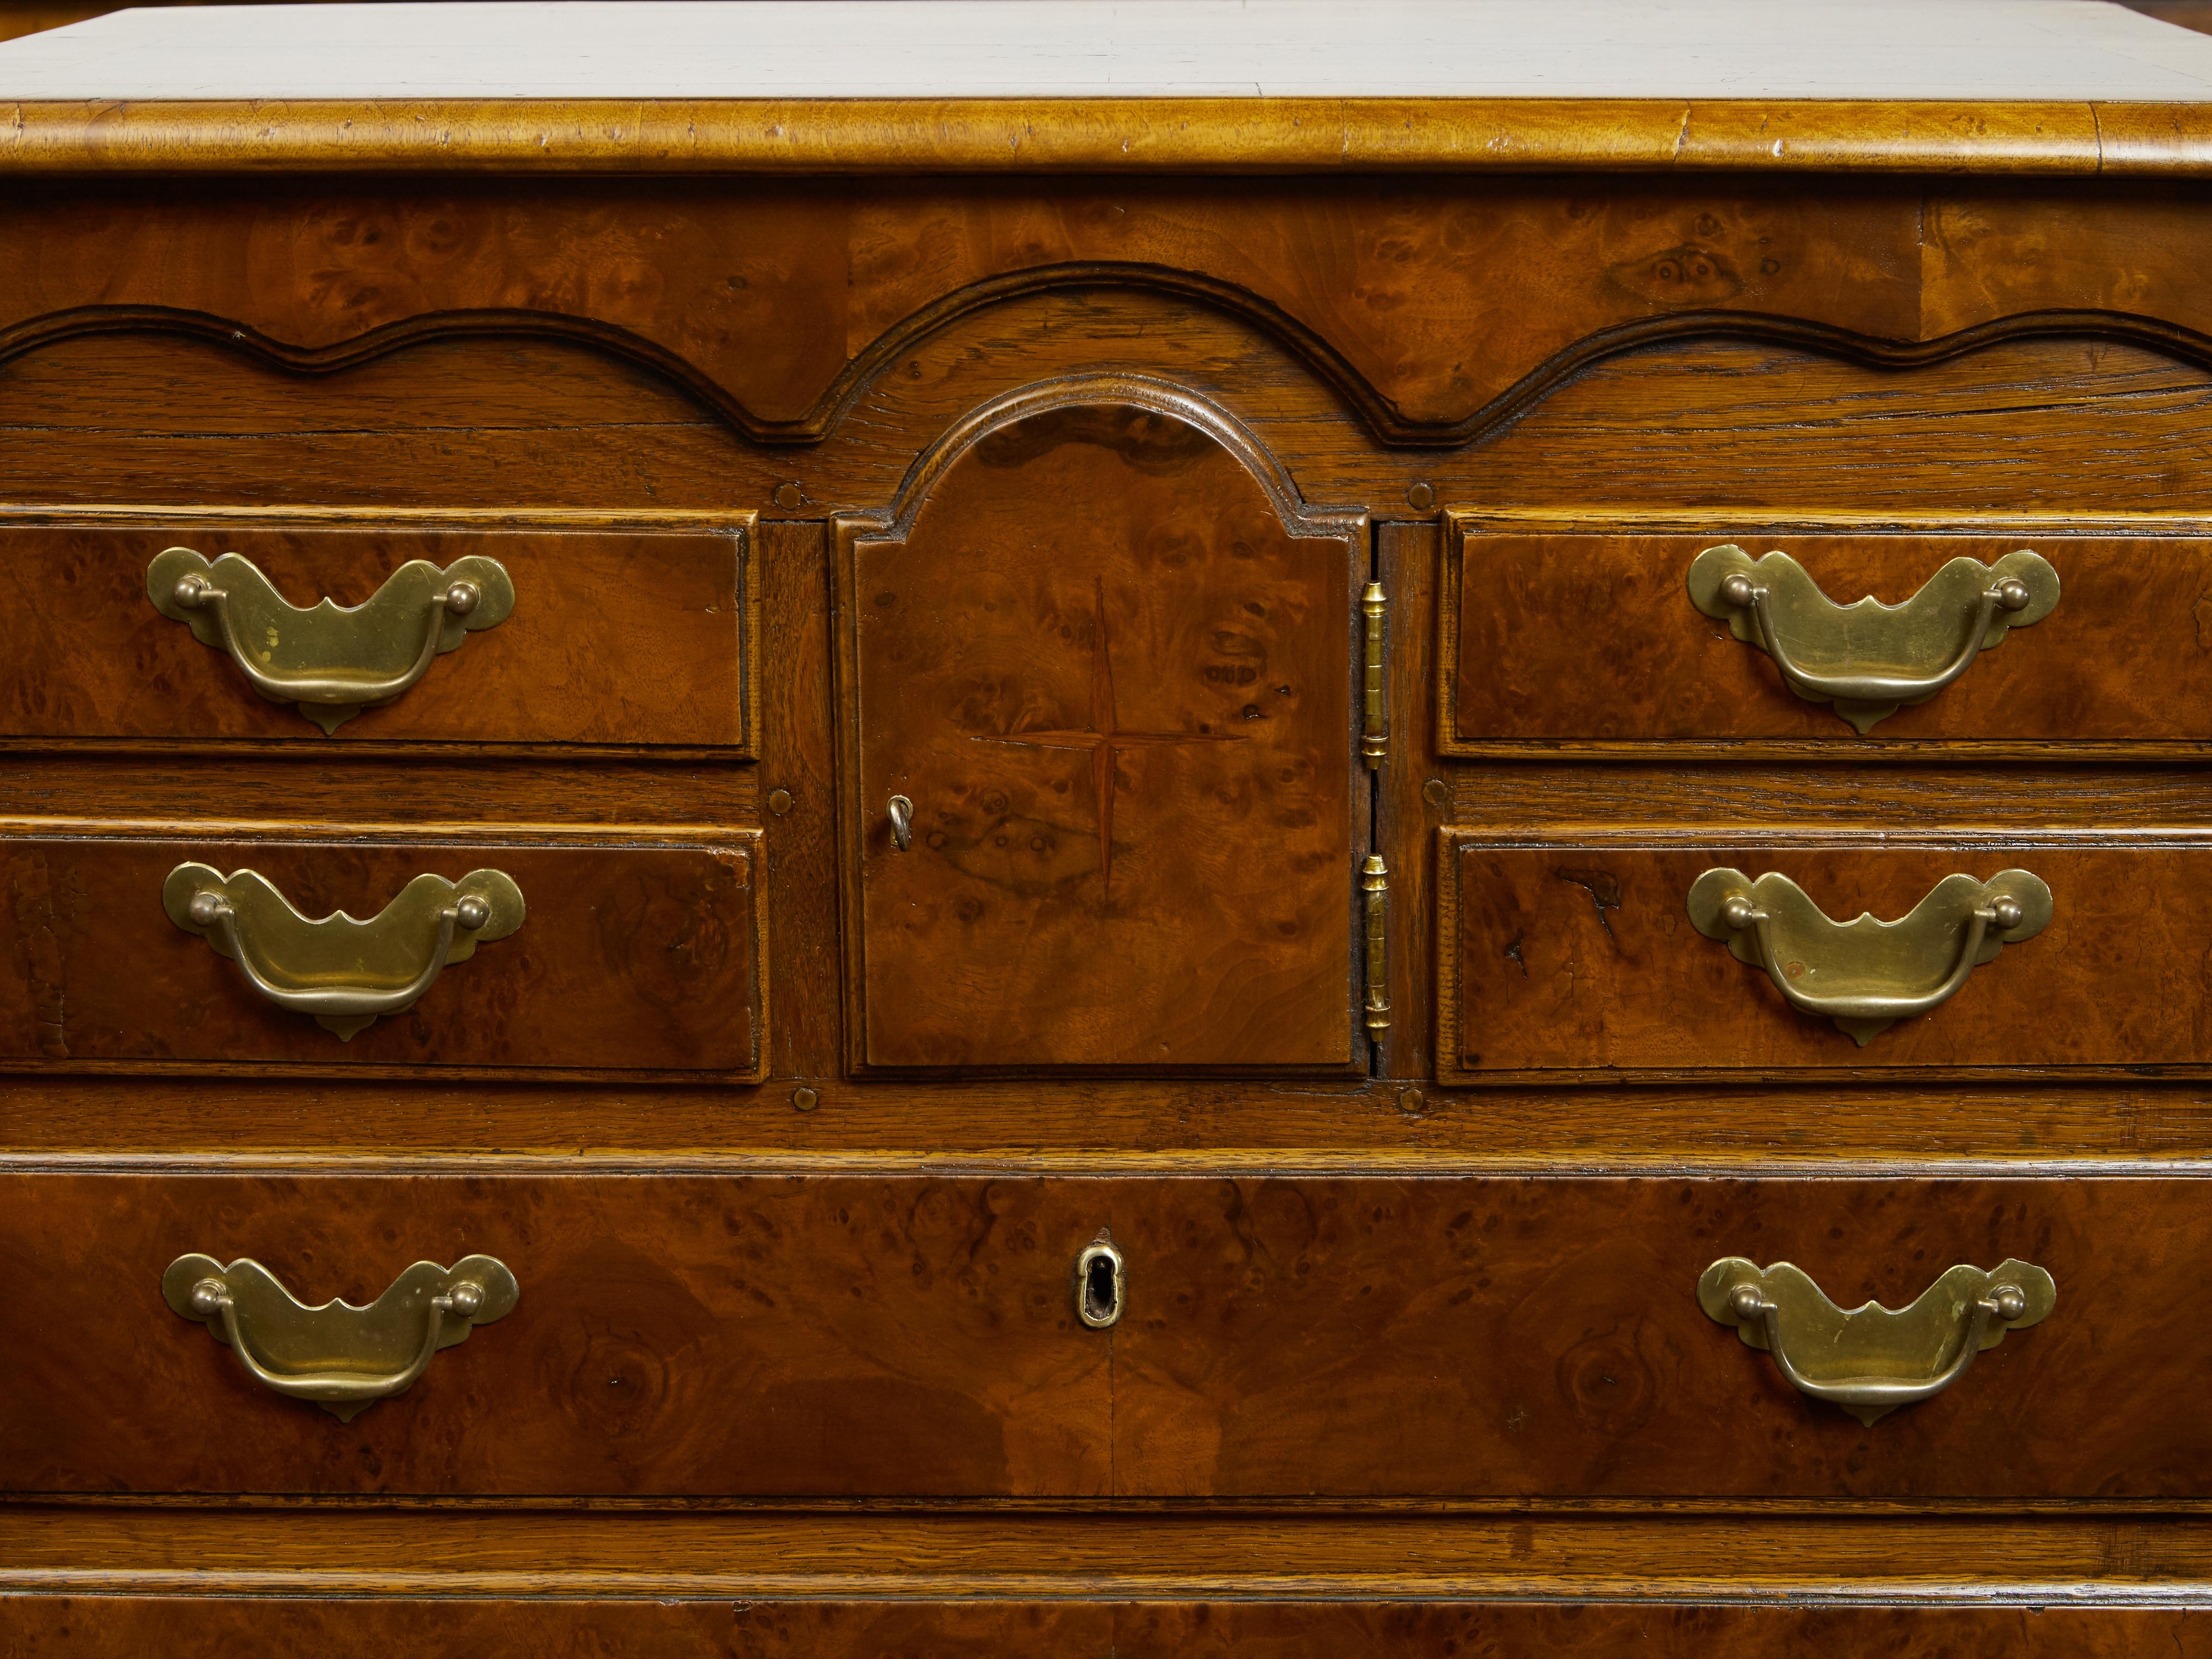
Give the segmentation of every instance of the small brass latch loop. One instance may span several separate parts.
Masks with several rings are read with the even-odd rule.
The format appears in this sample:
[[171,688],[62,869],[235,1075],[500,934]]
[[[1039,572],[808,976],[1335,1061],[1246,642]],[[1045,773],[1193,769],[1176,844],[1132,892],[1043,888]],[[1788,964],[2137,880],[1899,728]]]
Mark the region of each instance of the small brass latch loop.
[[895,848],[902,852],[910,848],[912,835],[913,805],[909,799],[902,794],[894,794],[886,805]]
[[1084,1324],[1093,1328],[1107,1328],[1115,1324],[1122,1316],[1126,1291],[1126,1273],[1122,1255],[1103,1234],[1078,1255],[1075,1268],[1075,1295],[1078,1315]]

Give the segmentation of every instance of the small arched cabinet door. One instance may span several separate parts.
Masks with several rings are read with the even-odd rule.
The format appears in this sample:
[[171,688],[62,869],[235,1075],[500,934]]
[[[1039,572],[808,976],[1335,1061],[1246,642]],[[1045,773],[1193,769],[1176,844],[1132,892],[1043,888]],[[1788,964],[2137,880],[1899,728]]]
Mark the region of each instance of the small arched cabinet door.
[[1152,382],[1118,378],[1034,387],[971,415],[917,465],[891,515],[840,520],[848,1005],[854,1068],[1344,1071],[1365,1060],[1354,987],[1354,897],[1369,794],[1352,736],[1353,627],[1369,555],[1364,520],[1308,514],[1262,451],[1212,406]]

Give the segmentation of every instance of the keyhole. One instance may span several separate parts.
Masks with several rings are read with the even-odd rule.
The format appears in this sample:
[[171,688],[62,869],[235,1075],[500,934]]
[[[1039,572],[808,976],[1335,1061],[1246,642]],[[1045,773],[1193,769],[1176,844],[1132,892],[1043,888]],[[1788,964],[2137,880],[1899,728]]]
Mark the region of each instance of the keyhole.
[[1121,1316],[1126,1286],[1123,1259],[1118,1250],[1103,1236],[1080,1253],[1076,1264],[1076,1299],[1079,1316],[1085,1325],[1097,1329],[1113,1326]]

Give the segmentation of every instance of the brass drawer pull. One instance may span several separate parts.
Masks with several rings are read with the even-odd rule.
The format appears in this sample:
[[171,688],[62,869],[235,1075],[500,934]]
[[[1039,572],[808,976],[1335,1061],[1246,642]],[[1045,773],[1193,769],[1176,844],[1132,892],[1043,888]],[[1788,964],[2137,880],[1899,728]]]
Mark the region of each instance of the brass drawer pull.
[[[1989,566],[1965,556],[1948,561],[1907,602],[1890,607],[1869,596],[1844,606],[1832,602],[1807,572],[1787,554],[1772,550],[1756,561],[1732,544],[1705,550],[1691,563],[1689,594],[1701,613],[1728,622],[1735,638],[1765,651],[1797,696],[1828,703],[1862,734],[1903,705],[1923,702],[1961,676],[1981,652],[2000,644],[2010,629],[2030,626],[2050,614],[2059,600],[2059,577],[2048,562],[2029,550],[2008,553]],[[1811,653],[1812,664],[1791,654],[1797,648]]]
[[1931,1011],[1962,988],[1973,968],[1994,960],[2004,945],[2032,939],[2051,920],[2052,899],[2048,886],[2029,872],[2007,869],[1984,882],[1962,874],[1948,875],[1902,921],[1883,921],[1865,912],[1850,922],[1835,922],[1790,878],[1771,872],[1753,879],[1734,869],[1717,867],[1703,872],[1689,890],[1688,911],[1699,933],[1724,942],[1738,961],[1762,969],[1787,1000],[1806,1013],[1829,1018],[1862,1046],[1893,1022]]
[[228,653],[257,692],[271,701],[295,705],[327,734],[365,708],[392,702],[422,679],[437,655],[459,648],[469,633],[494,628],[511,613],[514,599],[512,580],[498,561],[481,556],[464,556],[443,569],[424,560],[410,561],[393,572],[373,597],[357,608],[340,608],[326,599],[307,611],[291,605],[250,560],[226,552],[211,563],[194,550],[174,546],[156,556],[148,571],[148,594],[161,615],[185,623],[200,643]]
[[[1894,1311],[1871,1301],[1849,1311],[1836,1307],[1802,1270],[1786,1261],[1762,1268],[1746,1258],[1730,1257],[1716,1261],[1702,1274],[1697,1291],[1701,1307],[1716,1322],[1735,1326],[1746,1346],[1770,1352],[1784,1378],[1806,1395],[1839,1405],[1869,1425],[1897,1407],[1932,1397],[1957,1382],[1978,1352],[2000,1342],[2008,1330],[2029,1327],[2045,1318],[2055,1306],[2055,1283],[2045,1269],[2013,1259],[1990,1271],[1963,1264],[1948,1268],[1910,1307]],[[1784,1347],[1785,1335],[1800,1354],[1820,1356],[1811,1374]]]
[[1123,1257],[1103,1232],[1078,1255],[1074,1277],[1075,1299],[1079,1320],[1091,1328],[1109,1328],[1121,1318],[1126,1294],[1126,1271]]
[[504,1264],[488,1255],[469,1255],[449,1268],[422,1261],[408,1267],[375,1303],[362,1308],[337,1299],[313,1308],[299,1303],[264,1266],[244,1257],[225,1266],[205,1255],[188,1254],[171,1263],[161,1281],[164,1298],[177,1314],[207,1325],[213,1335],[233,1348],[250,1376],[279,1394],[314,1402],[347,1422],[372,1402],[404,1392],[421,1376],[437,1352],[465,1341],[473,1327],[497,1321],[513,1309],[520,1294],[514,1276]]
[[909,849],[912,836],[913,805],[909,799],[902,794],[894,794],[887,804],[887,813],[896,848],[902,852]]
[[523,896],[513,879],[498,870],[477,870],[453,883],[432,873],[416,876],[374,918],[360,921],[341,911],[315,921],[301,916],[267,879],[249,868],[226,876],[205,864],[185,863],[170,872],[161,893],[164,909],[176,927],[205,938],[218,953],[236,962],[253,988],[280,1007],[310,1015],[344,1041],[380,1017],[404,1012],[428,991],[446,967],[470,957],[478,943],[508,937],[526,918]]

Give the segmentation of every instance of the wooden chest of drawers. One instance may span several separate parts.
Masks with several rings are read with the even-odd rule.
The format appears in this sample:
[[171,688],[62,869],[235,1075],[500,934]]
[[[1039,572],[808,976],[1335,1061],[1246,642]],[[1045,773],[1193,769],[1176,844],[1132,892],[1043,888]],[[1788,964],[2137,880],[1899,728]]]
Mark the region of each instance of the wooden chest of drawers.
[[344,7],[137,14],[0,47],[0,544],[12,575],[0,675],[0,1222],[12,1343],[0,1370],[0,1653],[811,1655],[2212,1654],[2212,1431],[2196,1404],[2212,1347],[2198,1305],[2212,1129],[2212,42],[2099,6],[1315,6]]

